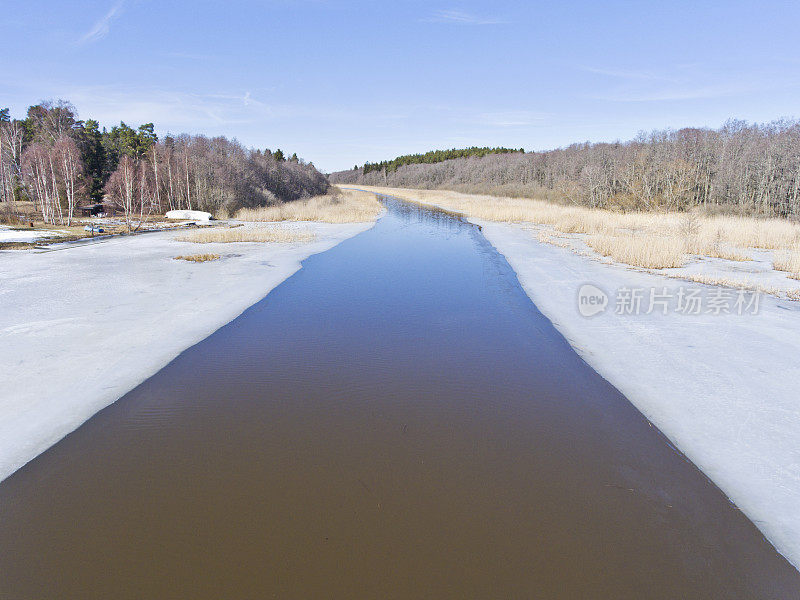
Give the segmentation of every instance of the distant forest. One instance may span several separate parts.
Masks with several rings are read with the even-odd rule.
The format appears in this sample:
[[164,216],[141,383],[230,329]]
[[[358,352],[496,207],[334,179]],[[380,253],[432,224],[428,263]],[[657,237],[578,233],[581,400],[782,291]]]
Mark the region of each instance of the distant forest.
[[664,130],[640,135],[628,142],[575,144],[558,150],[458,158],[430,164],[405,164],[393,170],[353,170],[330,175],[331,182],[431,189],[447,189],[475,193],[547,199],[551,201],[620,210],[685,210],[696,207],[729,212],[800,217],[800,121],[782,120],[760,125],[732,119],[719,129],[698,129]]
[[[458,158],[475,157],[483,157],[490,154],[524,153],[524,149],[517,149],[482,147],[469,147],[471,148],[429,151],[423,154],[413,154],[401,156],[388,161],[384,161],[377,163],[366,163],[362,169],[363,174],[367,174],[373,171],[385,172],[393,172],[402,166],[413,164],[432,164]],[[358,171],[358,165],[353,169]]]
[[108,130],[92,119],[80,120],[74,107],[66,101],[48,102],[29,107],[25,118],[12,120],[9,109],[0,109],[0,202],[34,201],[45,223],[69,224],[78,204],[107,200],[128,215],[143,215],[175,209],[192,209],[228,214],[242,207],[254,207],[325,193],[329,186],[327,179],[313,166],[293,156],[287,159],[281,150],[249,150],[234,140],[186,135],[158,137],[151,122],[134,129],[122,122]]

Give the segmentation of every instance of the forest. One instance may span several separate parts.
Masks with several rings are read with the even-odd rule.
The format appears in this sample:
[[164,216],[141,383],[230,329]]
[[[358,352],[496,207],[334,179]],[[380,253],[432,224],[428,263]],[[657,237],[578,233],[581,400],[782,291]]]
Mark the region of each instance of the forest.
[[361,169],[335,173],[330,176],[331,182],[431,189],[450,189],[462,192],[545,199],[555,202],[619,210],[654,210],[685,211],[698,206],[710,211],[789,217],[800,217],[800,121],[781,120],[763,124],[752,124],[739,120],[730,120],[718,129],[690,128],[642,133],[631,141],[610,143],[581,143],[550,151],[472,156],[428,164],[405,164],[393,170],[380,171]]
[[25,118],[12,120],[9,109],[0,109],[0,201],[7,207],[16,202],[34,202],[45,223],[69,225],[79,205],[105,201],[131,218],[160,213],[174,209],[204,210],[216,214],[229,214],[241,208],[263,206],[325,193],[329,186],[327,179],[314,166],[299,159],[296,154],[287,159],[282,151],[247,149],[235,140],[183,134],[159,139],[151,122],[134,129],[122,122],[108,130],[92,119],[81,120],[71,103],[61,100],[43,102],[28,109]]
[[[431,164],[459,158],[474,157],[482,157],[493,154],[524,153],[524,149],[511,149],[499,147],[495,148],[487,147],[471,147],[463,149],[454,149],[429,151],[425,153],[400,156],[389,161],[374,163],[367,162],[362,169],[364,175],[373,171],[384,172],[393,172],[402,166],[413,164]],[[353,170],[359,170],[358,165]]]

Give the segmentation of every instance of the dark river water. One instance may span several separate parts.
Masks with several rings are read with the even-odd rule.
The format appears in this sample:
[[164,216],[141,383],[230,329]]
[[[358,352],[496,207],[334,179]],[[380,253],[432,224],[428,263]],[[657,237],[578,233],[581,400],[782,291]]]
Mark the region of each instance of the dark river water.
[[373,229],[305,261],[304,268],[232,322],[192,348],[0,485],[0,599],[466,598],[649,598],[800,598],[800,576],[764,539],[758,530],[613,387],[586,365],[524,294],[513,271],[475,227],[450,216],[387,200],[389,212]]

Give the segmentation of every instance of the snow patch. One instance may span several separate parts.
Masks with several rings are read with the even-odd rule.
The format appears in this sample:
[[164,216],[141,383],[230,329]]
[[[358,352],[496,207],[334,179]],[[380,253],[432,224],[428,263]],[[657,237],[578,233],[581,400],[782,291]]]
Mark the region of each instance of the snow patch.
[[43,230],[32,230],[13,229],[0,226],[0,242],[33,242],[40,239],[58,236],[61,234],[57,231]]
[[209,212],[190,210],[173,210],[167,212],[165,215],[167,219],[201,221],[207,221],[212,220],[213,216]]

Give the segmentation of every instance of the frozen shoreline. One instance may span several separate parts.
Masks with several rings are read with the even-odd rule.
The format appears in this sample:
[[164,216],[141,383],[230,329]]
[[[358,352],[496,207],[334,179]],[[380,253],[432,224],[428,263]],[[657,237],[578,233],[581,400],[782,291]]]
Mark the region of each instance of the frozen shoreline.
[[485,237],[510,262],[527,294],[592,368],[613,384],[737,505],[794,566],[800,565],[800,382],[800,303],[762,295],[757,314],[660,314],[615,314],[614,306],[589,319],[578,312],[578,289],[587,282],[606,290],[613,305],[615,291],[621,288],[660,289],[696,288],[712,294],[715,288],[593,260],[564,248],[542,243],[524,226],[469,219],[482,227]]
[[[299,269],[302,261],[372,227],[375,222],[346,224],[280,223],[276,227],[309,229],[317,235],[311,243],[269,244],[258,243],[196,244],[174,240],[181,232],[168,232],[111,239],[103,242],[45,251],[0,251],[0,468],[1,481],[171,361],[177,355],[238,316]],[[221,254],[223,259],[201,264],[175,260],[174,256],[207,252]]]

